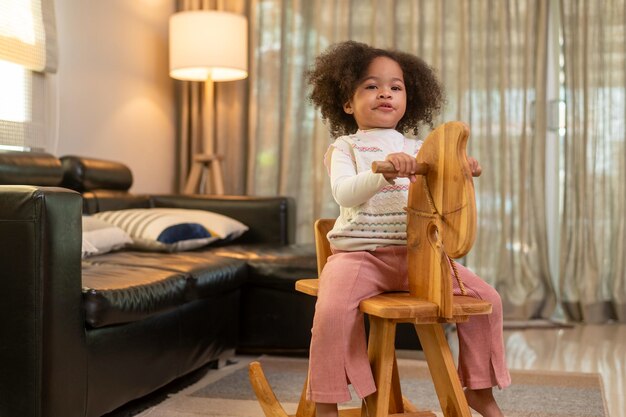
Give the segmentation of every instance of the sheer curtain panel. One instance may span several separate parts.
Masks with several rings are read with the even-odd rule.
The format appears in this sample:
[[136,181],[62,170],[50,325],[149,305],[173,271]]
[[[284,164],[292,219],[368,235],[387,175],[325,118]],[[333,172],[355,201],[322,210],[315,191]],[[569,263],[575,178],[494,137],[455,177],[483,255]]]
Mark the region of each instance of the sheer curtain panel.
[[570,320],[595,323],[616,320],[626,323],[626,167],[625,97],[626,77],[626,5],[624,0],[609,0],[598,2],[590,0],[569,1],[563,0],[561,6],[564,64],[564,97],[566,108],[565,134],[563,138],[562,209],[560,273],[559,282],[565,313]]

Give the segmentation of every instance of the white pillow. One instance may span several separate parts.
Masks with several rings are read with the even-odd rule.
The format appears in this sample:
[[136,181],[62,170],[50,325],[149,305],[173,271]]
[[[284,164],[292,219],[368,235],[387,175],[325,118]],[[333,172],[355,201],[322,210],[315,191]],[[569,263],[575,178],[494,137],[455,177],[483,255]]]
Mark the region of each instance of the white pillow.
[[82,258],[85,258],[97,254],[98,250],[83,234],[82,241],[82,245],[81,254]]
[[119,227],[129,234],[133,241],[133,247],[144,250],[173,252],[195,249],[219,240],[229,240],[240,236],[248,230],[247,226],[236,220],[226,216],[208,211],[200,210],[163,208],[151,208],[147,209],[132,209],[102,212],[94,214],[97,218]]
[[111,251],[120,249],[132,243],[132,240],[128,234],[118,227],[92,216],[82,216],[82,258],[90,256],[103,254]]

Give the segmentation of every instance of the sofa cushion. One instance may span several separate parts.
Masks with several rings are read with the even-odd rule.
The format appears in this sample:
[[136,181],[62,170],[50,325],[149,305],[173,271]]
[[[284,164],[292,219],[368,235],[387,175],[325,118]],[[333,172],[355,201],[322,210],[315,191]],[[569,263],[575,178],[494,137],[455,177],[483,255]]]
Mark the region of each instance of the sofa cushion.
[[101,189],[127,191],[132,185],[133,179],[131,170],[124,164],[117,162],[77,156],[69,155],[60,158],[63,173],[62,182],[62,186],[68,188],[81,192]]
[[82,194],[83,198],[83,214],[93,214],[104,211],[128,209],[135,208],[147,208],[151,207],[150,196],[144,195],[137,195],[129,193],[125,191],[105,190],[94,190],[96,191],[85,192]]
[[247,275],[247,267],[242,261],[203,254],[179,253],[164,255],[155,253],[123,251],[93,257],[83,261],[83,293],[87,323],[93,327],[97,327],[139,320],[184,304],[190,301],[235,291],[244,283]]
[[133,209],[101,212],[94,214],[94,216],[124,229],[133,239],[133,246],[138,249],[153,251],[175,252],[195,249],[220,240],[230,240],[238,237],[248,230],[247,226],[240,222],[227,216],[203,210],[197,210],[166,208],[153,208],[149,209]]
[[187,274],[188,281],[188,299],[197,299],[228,292],[240,287],[245,281],[248,273],[246,264],[241,260],[226,258],[200,252],[193,252],[173,253],[165,255],[158,253],[135,251],[124,251],[88,258],[90,263],[137,266]]
[[313,244],[298,244],[282,246],[258,244],[256,245],[228,245],[209,249],[204,252],[214,255],[246,261],[250,268],[250,275],[246,284],[295,291],[295,282],[302,278],[317,278],[317,264],[315,248]]
[[187,277],[182,273],[136,266],[109,264],[91,264],[83,261],[82,272],[83,301],[86,317],[86,322],[93,327],[98,327],[135,321],[172,309],[187,301]]
[[63,173],[61,167],[61,162],[51,154],[34,152],[6,151],[0,150],[0,184],[25,185],[56,186],[60,184]]

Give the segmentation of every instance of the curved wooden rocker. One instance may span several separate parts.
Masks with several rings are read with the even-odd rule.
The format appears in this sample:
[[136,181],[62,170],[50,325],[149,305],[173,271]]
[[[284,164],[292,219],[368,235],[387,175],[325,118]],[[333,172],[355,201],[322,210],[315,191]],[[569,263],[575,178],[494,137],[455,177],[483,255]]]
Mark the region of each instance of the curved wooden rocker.
[[[475,239],[476,227],[476,211],[473,182],[466,156],[466,147],[469,136],[469,128],[461,122],[450,122],[436,128],[426,139],[417,156],[421,179],[410,185],[407,212],[407,238],[409,277],[409,291],[384,293],[362,301],[360,305],[361,311],[369,316],[370,324],[368,352],[377,388],[376,392],[365,399],[365,407],[340,410],[340,417],[435,416],[431,411],[420,411],[401,394],[394,344],[396,324],[403,322],[413,323],[421,343],[444,416],[467,417],[471,415],[441,323],[465,322],[473,315],[491,313],[491,304],[465,295],[453,296],[451,276],[457,274],[452,259],[461,257],[468,253]],[[266,417],[289,417],[272,391],[259,362],[252,362],[249,369],[251,383]],[[322,270],[330,253],[330,248],[326,236],[335,220],[321,219],[315,225],[318,272]],[[315,417],[315,404],[306,399],[307,381],[305,381],[301,397],[295,417]],[[317,295],[318,279],[303,279],[296,283],[296,290],[313,296]],[[376,161],[371,168],[377,173],[394,167]]]

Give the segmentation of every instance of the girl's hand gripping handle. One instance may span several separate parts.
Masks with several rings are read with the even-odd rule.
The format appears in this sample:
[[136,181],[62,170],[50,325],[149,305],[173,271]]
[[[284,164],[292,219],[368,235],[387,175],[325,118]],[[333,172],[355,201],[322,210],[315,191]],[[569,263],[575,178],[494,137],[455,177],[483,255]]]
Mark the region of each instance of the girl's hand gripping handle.
[[[379,173],[383,174],[388,173],[397,173],[397,171],[392,163],[388,161],[374,161],[371,168],[374,173]],[[416,175],[425,175],[429,170],[428,164],[424,163],[418,163],[417,168],[415,172]]]
[[[387,173],[394,174],[398,172],[392,163],[388,161],[373,161],[371,168],[374,173],[379,173],[383,174]],[[478,177],[482,174],[482,169],[480,165],[475,158],[469,157],[468,160],[473,177]],[[428,173],[429,168],[428,164],[424,163],[417,163],[417,168],[415,171],[415,175],[424,175]]]

